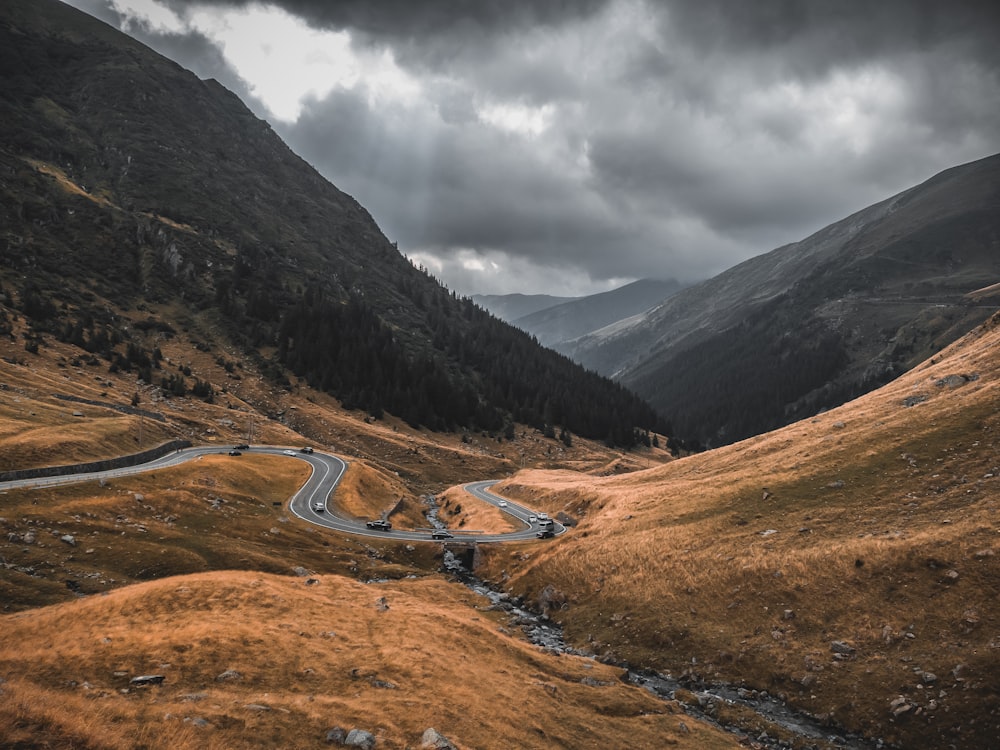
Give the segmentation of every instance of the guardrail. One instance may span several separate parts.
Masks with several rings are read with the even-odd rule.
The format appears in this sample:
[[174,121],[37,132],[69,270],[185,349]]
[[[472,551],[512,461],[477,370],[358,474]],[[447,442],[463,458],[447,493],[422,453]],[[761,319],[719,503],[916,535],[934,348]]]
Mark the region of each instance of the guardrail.
[[154,460],[179,449],[189,447],[193,444],[187,440],[173,440],[142,452],[123,456],[90,462],[66,465],[13,470],[0,472],[0,481],[13,481],[70,475],[80,473],[88,473],[123,468],[145,463]]

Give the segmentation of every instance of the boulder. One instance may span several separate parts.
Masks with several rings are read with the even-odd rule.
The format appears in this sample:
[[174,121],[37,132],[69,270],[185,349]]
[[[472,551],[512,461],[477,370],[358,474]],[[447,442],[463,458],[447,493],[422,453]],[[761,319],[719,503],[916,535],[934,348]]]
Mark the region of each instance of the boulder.
[[420,746],[421,750],[458,750],[452,742],[442,735],[435,728],[427,728],[423,734]]
[[345,738],[346,740],[347,731],[340,727],[335,727],[327,731],[325,738],[327,743],[335,743],[343,745]]
[[361,748],[364,750],[374,750],[376,743],[376,738],[371,732],[359,729],[352,729],[347,735],[343,742],[343,746]]
[[242,680],[242,674],[235,670],[230,669],[221,673],[215,678],[217,682],[237,681]]

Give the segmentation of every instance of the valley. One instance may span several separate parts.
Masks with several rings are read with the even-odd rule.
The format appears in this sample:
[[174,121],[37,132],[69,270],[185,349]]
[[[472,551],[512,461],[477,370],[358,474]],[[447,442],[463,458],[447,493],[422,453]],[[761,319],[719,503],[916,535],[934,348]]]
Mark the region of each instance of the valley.
[[[217,80],[199,78],[116,29],[55,0],[7,0],[0,11],[0,475],[99,463],[85,481],[34,479],[0,486],[0,746],[15,748],[539,748],[992,748],[1000,729],[1000,315],[997,311],[1000,156],[962,164],[833,224],[694,285],[644,279],[593,297],[524,296],[488,300],[526,327],[510,326],[406,257],[358,201],[326,180]],[[164,452],[145,466],[120,467],[116,458]]]

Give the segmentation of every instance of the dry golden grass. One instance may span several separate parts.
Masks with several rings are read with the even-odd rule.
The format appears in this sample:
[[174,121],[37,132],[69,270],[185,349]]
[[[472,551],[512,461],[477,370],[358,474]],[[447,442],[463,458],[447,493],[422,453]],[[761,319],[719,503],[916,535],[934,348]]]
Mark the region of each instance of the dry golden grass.
[[[423,544],[411,550],[387,540],[376,546],[298,521],[286,512],[286,501],[309,475],[306,463],[277,456],[247,454],[240,457],[213,454],[174,468],[112,480],[36,490],[11,490],[0,495],[1,530],[0,557],[6,564],[0,568],[0,599],[6,612],[75,598],[76,594],[99,594],[134,582],[180,574],[234,568],[290,574],[295,567],[320,572],[346,572],[365,578],[399,577],[435,569],[434,550]],[[75,547],[59,540],[66,533],[76,538]]]
[[[679,714],[677,708],[620,682],[618,668],[547,654],[507,632],[506,622],[466,589],[434,578],[367,585],[335,575],[319,576],[315,583],[248,572],[200,573],[137,585],[110,594],[3,617],[0,668],[6,679],[0,697],[0,733],[6,746],[196,748],[306,747],[320,745],[330,727],[363,728],[375,733],[381,748],[415,747],[425,729],[433,726],[462,748],[641,747],[736,748],[733,737]],[[161,687],[130,688],[130,678],[148,673],[165,676]],[[240,673],[237,679],[218,679],[227,669]]]
[[504,533],[516,530],[523,527],[516,524],[496,506],[478,501],[461,487],[452,487],[438,497],[439,511],[438,518],[450,528],[463,531],[480,531],[491,534]]
[[391,513],[392,522],[402,528],[410,528],[427,526],[426,518],[422,514],[422,507],[418,500],[410,496],[408,489],[397,477],[364,461],[352,461],[339,484],[336,493],[336,502],[339,508],[357,518],[379,518]]
[[[1000,525],[1000,321],[995,321],[884,388],[833,411],[764,436],[624,477],[596,478],[563,472],[526,471],[501,486],[501,491],[553,512],[564,508],[584,521],[563,539],[525,551],[497,549],[488,554],[485,572],[510,574],[515,592],[533,596],[550,584],[568,597],[567,609],[557,614],[576,643],[641,664],[708,679],[745,680],[839,723],[909,746],[989,747],[1000,733],[1000,695],[994,676],[1000,672]],[[847,660],[834,657],[830,643],[846,640],[856,651]],[[902,694],[912,709],[894,718],[889,703]]]

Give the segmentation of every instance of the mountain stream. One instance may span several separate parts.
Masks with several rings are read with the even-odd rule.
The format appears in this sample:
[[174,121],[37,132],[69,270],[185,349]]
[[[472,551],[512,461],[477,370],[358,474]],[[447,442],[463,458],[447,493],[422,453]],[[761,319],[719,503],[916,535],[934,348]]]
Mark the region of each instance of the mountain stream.
[[[625,664],[617,663],[626,670],[623,680],[643,688],[665,700],[674,700],[676,691],[685,690],[697,696],[697,704],[678,702],[686,713],[696,719],[710,723],[736,735],[749,746],[765,750],[795,748],[870,750],[884,747],[882,740],[870,740],[834,727],[825,726],[809,715],[792,709],[782,701],[764,691],[758,691],[723,683],[693,683],[689,680],[682,681],[669,675],[634,669]],[[544,649],[558,654],[593,659],[593,655],[574,649],[566,644],[561,627],[542,614],[525,607],[522,601],[492,587],[477,577],[446,547],[443,565],[444,570],[478,594],[489,599],[493,608],[508,613],[512,625],[520,627],[530,642]],[[737,726],[724,724],[715,717],[719,704],[737,706],[751,710],[771,725],[781,729],[785,738],[772,737],[765,732],[753,733]],[[429,501],[428,520],[436,527],[444,527],[437,519],[436,506]]]

